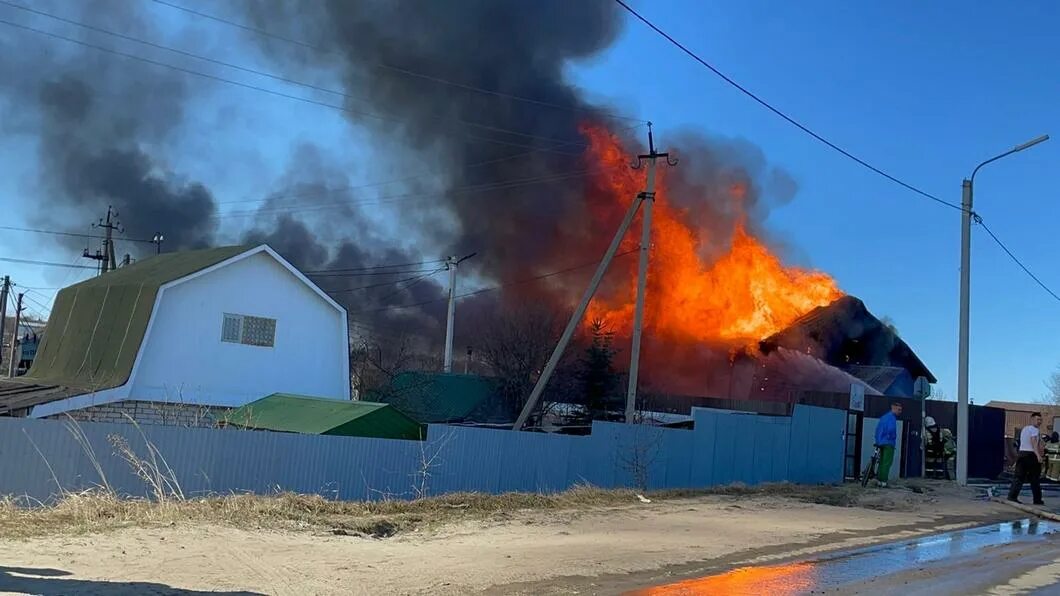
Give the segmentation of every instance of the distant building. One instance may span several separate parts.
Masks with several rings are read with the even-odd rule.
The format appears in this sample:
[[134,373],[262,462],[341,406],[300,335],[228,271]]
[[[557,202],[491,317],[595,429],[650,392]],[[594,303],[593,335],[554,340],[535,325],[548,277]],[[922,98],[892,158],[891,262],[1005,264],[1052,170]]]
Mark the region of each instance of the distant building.
[[1019,437],[1019,431],[1030,423],[1031,414],[1035,412],[1041,413],[1043,417],[1042,431],[1060,431],[1060,405],[1052,404],[1010,402],[1002,401],[990,401],[984,406],[1005,410],[1005,437],[1010,438]]
[[82,420],[132,417],[142,422],[190,425],[212,425],[217,411],[238,407],[270,394],[282,392],[350,399],[347,314],[339,305],[267,245],[252,247],[228,247],[158,255],[61,290],[50,315],[49,329],[26,376],[0,384],[0,415],[43,417],[71,416]]

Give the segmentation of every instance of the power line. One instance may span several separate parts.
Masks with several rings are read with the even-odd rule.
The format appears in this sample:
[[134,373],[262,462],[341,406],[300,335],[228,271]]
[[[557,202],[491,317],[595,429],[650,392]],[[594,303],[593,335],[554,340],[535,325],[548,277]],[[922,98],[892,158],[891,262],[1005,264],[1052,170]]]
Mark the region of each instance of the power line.
[[[17,231],[21,232],[47,234],[54,235],[71,237],[86,238],[105,239],[107,236],[100,235],[81,233],[68,232],[56,230],[29,228],[10,226],[0,226],[0,230]],[[151,240],[147,240],[128,238],[123,238],[124,241],[140,243],[151,243]]]
[[353,277],[376,276],[388,276],[401,274],[420,273],[432,273],[437,270],[429,268],[422,268],[420,269],[381,271],[353,272],[336,272],[314,273],[306,273],[305,275],[315,278],[328,277]]
[[[408,76],[469,91],[481,93],[520,102],[578,113],[588,113],[609,118],[644,123],[644,118],[627,116],[596,108],[566,105],[479,87],[395,66],[377,62],[374,66]],[[162,0],[153,0],[155,3],[259,35],[327,54],[334,52],[307,42],[275,34],[266,30]]]
[[[432,172],[428,172],[385,181],[316,191],[272,195],[265,199],[254,199],[230,201],[223,201],[216,203],[219,205],[251,202],[262,202],[270,200],[289,198],[296,198],[328,194],[408,182],[422,178],[440,176],[448,174],[449,170],[439,170]],[[505,157],[495,158],[462,166],[461,170],[466,170],[509,161],[546,151],[545,149],[532,149],[528,151],[516,153]],[[577,141],[569,141],[554,145],[550,149],[556,149],[581,143]],[[639,128],[645,124],[639,124],[635,126],[620,129],[616,132],[623,133]]]
[[328,269],[308,271],[301,272],[307,275],[329,273],[364,271],[368,271],[416,266],[422,265],[444,263],[448,259],[437,259],[433,260],[396,264],[380,265],[363,267],[343,268]]
[[[515,281],[488,287],[455,296],[459,299],[495,291],[508,287],[526,284],[600,264],[600,259],[571,267]],[[447,297],[406,305],[399,305],[355,312],[354,315],[367,314],[388,311],[409,309],[436,303],[449,301]],[[639,248],[615,254],[615,258],[639,252]]]
[[[134,60],[225,83],[285,98],[332,109],[386,122],[407,123],[400,118],[368,112],[250,84],[120,51],[36,28],[4,20],[0,20],[4,24]],[[78,22],[44,12],[24,7],[1,0],[0,4],[6,5],[77,26],[186,56],[288,83],[334,94],[365,103],[367,100],[350,96],[344,92],[328,89],[282,77],[265,72],[217,60]],[[460,120],[453,120],[459,124],[492,132],[520,136],[533,140],[555,142],[559,140],[490,125]],[[532,146],[462,133],[468,138],[498,144],[527,148]],[[577,155],[576,153],[556,152],[563,155]]]
[[459,187],[440,192],[428,193],[408,193],[382,196],[375,199],[339,201],[314,205],[292,205],[231,212],[210,216],[210,219],[225,219],[229,218],[326,210],[336,208],[365,205],[376,205],[407,201],[423,201],[432,199],[510,189],[537,184],[575,179],[616,169],[624,166],[616,165],[586,170],[506,181],[501,181],[474,186]]
[[382,302],[391,297],[408,290],[422,281],[438,273],[447,269],[445,266],[413,278],[405,286],[399,287],[393,291],[379,298],[378,301]]
[[940,204],[961,211],[962,207],[955,203],[947,201],[905,182],[858,157],[822,136],[779,109],[775,107],[750,90],[738,83],[654,24],[631,7],[623,0],[613,0],[633,16],[665,39],[730,85],[786,121],[825,145],[873,172],[923,197]]
[[[170,52],[180,55],[248,73],[273,79],[285,83],[343,97],[345,99],[371,104],[370,100],[351,95],[343,91],[328,88],[288,78],[264,71],[227,62],[154,42],[63,17],[44,11],[27,7],[5,0],[0,0],[0,4],[96,32]],[[458,120],[460,124],[487,129],[494,132],[500,132],[537,140],[553,141],[554,139],[492,126],[477,123]]]
[[415,281],[422,276],[415,276],[413,277],[367,285],[353,288],[335,289],[325,289],[324,292],[330,294],[351,293],[353,292],[398,284]]
[[77,269],[97,270],[97,267],[44,261],[22,259],[6,257],[0,257],[0,261],[24,264],[70,268]]
[[[24,294],[24,298],[29,300],[33,304],[42,309],[40,312],[43,313],[49,313],[50,315],[51,308],[43,304],[35,299],[29,291]],[[45,316],[40,318],[46,318]]]
[[1014,263],[1018,266],[1035,282],[1044,290],[1056,300],[1060,302],[1060,295],[1053,291],[1034,274],[1014,254],[989,228],[978,214],[973,214],[975,220],[987,233],[990,237],[1011,259]]
[[[473,192],[483,190],[489,190],[553,181],[595,173],[599,173],[620,166],[611,166],[599,168],[549,174],[510,180],[504,180],[476,185],[470,185],[448,189],[447,193],[460,192]],[[339,201],[331,203],[323,203],[318,206],[337,205],[366,204],[374,204],[378,202],[392,200],[400,200],[408,198],[433,198],[446,193],[404,193],[406,194],[384,196],[362,201]],[[219,202],[218,205],[227,204],[261,202],[272,201],[282,197],[271,196],[264,199],[254,199]],[[376,186],[387,183],[377,183]],[[340,190],[350,190],[348,187]]]

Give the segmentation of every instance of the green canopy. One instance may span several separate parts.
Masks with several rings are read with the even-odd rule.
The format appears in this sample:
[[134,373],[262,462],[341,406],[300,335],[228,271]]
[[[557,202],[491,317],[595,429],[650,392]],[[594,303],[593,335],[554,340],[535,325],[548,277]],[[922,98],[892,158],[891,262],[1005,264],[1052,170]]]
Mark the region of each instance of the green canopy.
[[418,440],[425,438],[425,431],[421,425],[389,404],[322,398],[276,393],[241,407],[227,414],[225,418],[225,424],[252,429],[297,433]]

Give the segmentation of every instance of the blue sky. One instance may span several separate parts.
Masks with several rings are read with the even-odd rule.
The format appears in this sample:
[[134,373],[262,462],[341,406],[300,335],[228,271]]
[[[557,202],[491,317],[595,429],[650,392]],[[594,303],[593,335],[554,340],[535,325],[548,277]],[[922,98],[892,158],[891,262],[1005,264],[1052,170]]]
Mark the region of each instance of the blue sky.
[[[1060,79],[1055,74],[1060,38],[1056,33],[1060,5],[1044,2],[1015,3],[911,2],[867,3],[661,0],[634,4],[650,19],[737,80],[826,137],[886,171],[947,200],[959,203],[961,179],[980,161],[1045,132],[1060,135]],[[901,333],[939,378],[938,388],[951,399],[955,396],[959,213],[923,199],[831,151],[734,90],[640,24],[630,21],[617,44],[590,62],[571,66],[571,77],[593,97],[608,98],[623,110],[653,120],[662,146],[671,132],[686,129],[747,140],[761,148],[768,162],[789,172],[800,185],[795,201],[772,212],[767,224],[774,235],[793,247],[791,262],[827,271],[878,315],[892,317]],[[223,202],[259,197],[283,173],[293,147],[310,143],[326,147],[356,147],[359,142],[337,112],[194,80],[201,90],[190,118],[198,125],[166,151],[184,174],[208,182]],[[1032,402],[1044,393],[1043,381],[1060,361],[1060,304],[1035,285],[979,230],[973,232],[971,389],[975,404],[997,399]],[[1051,287],[1059,289],[1056,191],[1048,176],[1060,158],[1060,138],[987,167],[977,176],[976,209],[1017,255]],[[0,146],[0,155],[12,175],[0,176],[0,206],[14,215],[14,225],[26,224],[17,205],[32,189],[29,141],[10,139]],[[0,236],[0,254],[72,262],[75,256],[57,250],[44,238],[4,231]],[[4,270],[26,287],[58,287],[91,273],[4,264]],[[356,185],[396,177],[395,163],[368,168],[354,151],[336,162]],[[160,34],[177,25],[201,28],[205,38],[232,34],[216,23],[193,22],[160,7],[150,7]],[[187,160],[181,155],[206,153],[240,159]],[[207,44],[189,50],[208,53],[225,46]],[[222,225],[238,230],[240,219],[232,216]],[[254,65],[254,55],[228,59]],[[232,103],[241,106],[237,112],[218,112]],[[52,292],[40,291],[35,300],[46,302]]]

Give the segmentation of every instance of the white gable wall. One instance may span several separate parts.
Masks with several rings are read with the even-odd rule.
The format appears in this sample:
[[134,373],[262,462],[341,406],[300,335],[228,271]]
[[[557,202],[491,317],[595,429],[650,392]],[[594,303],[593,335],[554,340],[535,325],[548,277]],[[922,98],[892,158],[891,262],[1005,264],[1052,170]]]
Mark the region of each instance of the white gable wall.
[[[239,406],[277,391],[349,400],[348,341],[345,315],[266,252],[260,252],[163,288],[132,374],[128,399],[192,403],[225,406]],[[273,348],[221,342],[223,313],[276,318],[276,334]]]

